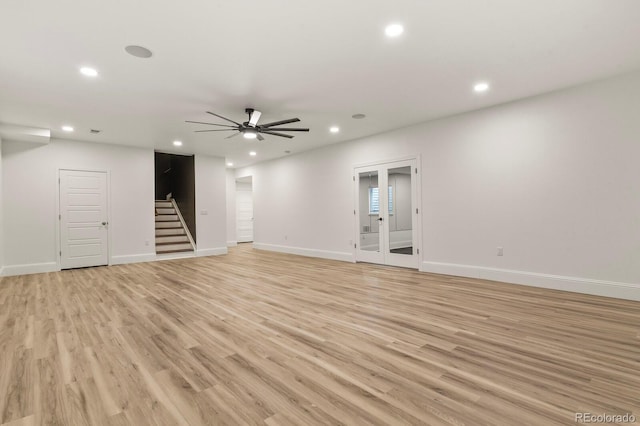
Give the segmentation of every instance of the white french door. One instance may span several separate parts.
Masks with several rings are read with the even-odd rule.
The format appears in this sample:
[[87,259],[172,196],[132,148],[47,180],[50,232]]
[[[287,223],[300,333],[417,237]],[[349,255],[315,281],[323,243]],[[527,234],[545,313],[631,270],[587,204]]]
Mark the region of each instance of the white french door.
[[413,159],[355,168],[356,230],[356,261],[368,262],[414,268],[419,268],[418,225],[419,215],[417,189],[417,160]]
[[60,263],[62,269],[106,265],[108,264],[108,225],[107,202],[107,172],[60,170],[59,174],[60,240]]

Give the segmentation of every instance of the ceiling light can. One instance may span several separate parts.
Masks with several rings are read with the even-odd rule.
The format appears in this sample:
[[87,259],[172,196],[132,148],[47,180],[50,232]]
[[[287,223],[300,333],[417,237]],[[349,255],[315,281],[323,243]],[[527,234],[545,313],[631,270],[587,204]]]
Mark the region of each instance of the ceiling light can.
[[391,38],[400,36],[404,31],[404,27],[400,24],[396,23],[388,25],[385,29],[385,33],[387,37],[391,37]]
[[81,67],[80,69],[80,73],[86,76],[91,77],[97,77],[98,73],[98,72],[95,68],[87,67]]
[[474,91],[478,93],[485,92],[489,89],[489,84],[486,82],[478,82],[473,86]]

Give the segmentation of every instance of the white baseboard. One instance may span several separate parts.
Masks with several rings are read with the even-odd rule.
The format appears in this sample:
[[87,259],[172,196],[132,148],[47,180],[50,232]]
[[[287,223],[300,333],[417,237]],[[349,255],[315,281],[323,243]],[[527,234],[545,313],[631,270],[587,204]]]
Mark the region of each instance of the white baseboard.
[[113,265],[125,264],[134,263],[147,262],[156,260],[156,252],[141,254],[134,255],[130,255],[112,256],[110,264]]
[[420,271],[441,274],[491,280],[515,284],[581,293],[616,298],[640,301],[640,285],[627,283],[597,280],[575,277],[562,276],[529,272],[467,265],[432,262],[424,261],[421,265]]
[[227,247],[220,247],[218,248],[202,249],[198,249],[196,252],[196,256],[199,257],[209,256],[224,255],[228,253],[228,251]]
[[227,241],[227,247],[234,247],[238,245],[237,241]]
[[304,256],[321,258],[341,261],[350,262],[354,262],[354,257],[352,253],[346,252],[339,252],[322,250],[310,249],[296,247],[257,243],[253,242],[253,248],[261,250],[279,252]]
[[55,262],[48,262],[44,263],[31,264],[15,265],[5,265],[2,270],[2,276],[9,276],[24,275],[42,273],[52,272],[56,272],[61,270],[59,265]]

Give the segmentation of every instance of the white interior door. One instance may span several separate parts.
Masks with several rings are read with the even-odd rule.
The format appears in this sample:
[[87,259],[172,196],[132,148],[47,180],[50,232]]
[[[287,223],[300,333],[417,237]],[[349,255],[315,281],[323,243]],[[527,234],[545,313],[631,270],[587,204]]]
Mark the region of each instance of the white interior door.
[[251,184],[242,184],[238,183],[236,190],[236,224],[237,242],[253,242],[253,196]]
[[100,172],[65,170],[60,170],[59,178],[60,232],[60,260],[62,269],[106,265],[108,264],[108,221],[107,198],[107,176],[105,172]]
[[360,261],[414,268],[419,267],[418,227],[417,164],[415,159],[355,168],[356,206],[356,260]]

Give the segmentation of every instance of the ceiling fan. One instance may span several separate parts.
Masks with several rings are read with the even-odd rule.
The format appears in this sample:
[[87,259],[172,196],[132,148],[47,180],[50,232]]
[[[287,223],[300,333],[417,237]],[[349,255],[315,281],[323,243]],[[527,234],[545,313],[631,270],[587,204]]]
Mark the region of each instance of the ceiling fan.
[[225,129],[196,130],[195,132],[217,132],[232,131],[237,132],[224,139],[229,139],[242,134],[245,139],[253,139],[264,140],[262,134],[266,135],[270,135],[288,138],[294,137],[280,132],[309,132],[309,128],[290,128],[276,127],[283,125],[301,121],[297,118],[288,119],[259,125],[258,122],[262,112],[247,107],[245,110],[249,117],[247,122],[240,123],[212,112],[206,111],[207,113],[227,121],[235,125],[211,123],[186,120],[187,123],[202,124],[223,127]]

